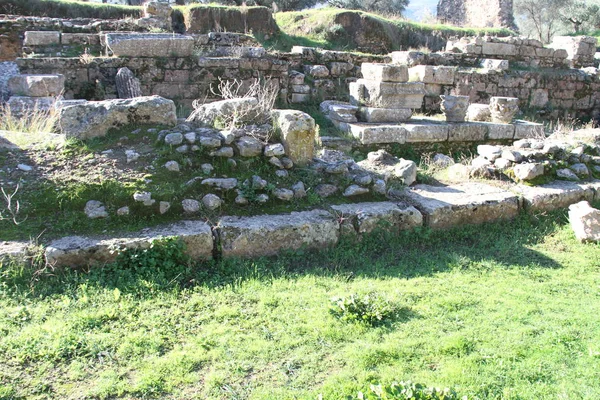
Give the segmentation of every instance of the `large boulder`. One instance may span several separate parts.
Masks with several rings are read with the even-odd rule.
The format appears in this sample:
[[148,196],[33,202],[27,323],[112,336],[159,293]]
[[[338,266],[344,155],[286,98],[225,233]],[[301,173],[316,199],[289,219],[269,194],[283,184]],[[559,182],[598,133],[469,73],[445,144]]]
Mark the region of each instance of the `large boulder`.
[[279,138],[285,149],[286,154],[291,158],[295,165],[307,165],[313,158],[315,153],[316,125],[314,119],[309,115],[303,112],[295,110],[273,110],[272,114],[275,133]]
[[217,121],[228,125],[231,123],[252,123],[257,116],[258,108],[258,100],[253,97],[245,97],[218,101],[204,104],[195,109],[193,113],[187,118],[187,122],[196,122],[213,126]]
[[569,207],[569,218],[570,224],[578,240],[585,242],[591,241],[597,243],[600,239],[600,210],[592,208],[587,201],[581,201],[581,202],[574,204]]
[[62,133],[69,137],[84,139],[105,136],[110,129],[130,124],[153,124],[171,126],[175,126],[177,122],[175,102],[158,96],[147,96],[130,99],[123,99],[88,102],[66,106],[60,109],[59,116],[59,123]]

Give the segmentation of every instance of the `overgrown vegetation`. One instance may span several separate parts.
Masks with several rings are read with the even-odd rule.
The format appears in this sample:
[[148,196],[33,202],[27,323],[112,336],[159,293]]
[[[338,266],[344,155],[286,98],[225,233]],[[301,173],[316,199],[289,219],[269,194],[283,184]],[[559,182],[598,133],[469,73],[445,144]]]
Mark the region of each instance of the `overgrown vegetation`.
[[141,7],[135,6],[127,6],[70,0],[3,0],[0,4],[0,13],[19,15],[61,18],[85,18],[108,19],[121,19],[129,17],[139,18],[141,14]]
[[[600,397],[600,329],[596,317],[600,311],[599,281],[600,245],[577,243],[562,212],[533,216],[521,215],[517,220],[440,232],[421,231],[396,235],[378,232],[326,251],[308,251],[249,261],[227,260],[198,263],[162,279],[173,265],[149,260],[170,258],[166,253],[131,253],[121,272],[116,266],[85,271],[53,270],[0,261],[0,393],[7,399],[71,398],[272,399],[334,399],[360,398],[375,399],[433,398],[459,398],[541,400],[563,397],[592,399]],[[375,291],[392,304],[402,304],[411,311],[378,326],[342,322],[328,312],[331,296]],[[428,386],[453,388],[440,397],[433,397]],[[125,265],[144,265],[142,274]]]

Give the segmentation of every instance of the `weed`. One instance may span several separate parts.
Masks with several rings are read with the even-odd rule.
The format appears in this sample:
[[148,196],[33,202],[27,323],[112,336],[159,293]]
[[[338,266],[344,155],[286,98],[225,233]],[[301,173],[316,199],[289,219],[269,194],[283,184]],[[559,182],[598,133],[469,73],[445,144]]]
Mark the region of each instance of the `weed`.
[[353,294],[347,297],[333,298],[330,310],[331,314],[343,321],[348,322],[357,322],[372,326],[376,326],[382,324],[391,318],[394,314],[394,309],[388,301],[378,293],[373,292],[363,296]]
[[58,121],[58,112],[52,104],[47,110],[43,109],[36,103],[33,108],[29,108],[25,109],[21,112],[15,112],[10,105],[0,105],[0,130],[12,132],[22,132],[31,134],[35,137],[41,137],[48,133],[54,132]]

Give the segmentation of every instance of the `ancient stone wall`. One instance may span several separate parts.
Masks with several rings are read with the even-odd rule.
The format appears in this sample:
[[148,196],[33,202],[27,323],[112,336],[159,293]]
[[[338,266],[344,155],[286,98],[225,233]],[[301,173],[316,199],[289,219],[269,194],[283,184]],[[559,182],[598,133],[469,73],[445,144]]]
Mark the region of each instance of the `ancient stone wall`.
[[470,0],[440,0],[437,9],[437,17],[442,23],[446,23],[458,26],[507,28],[517,31],[518,29],[515,24],[513,13],[513,0],[492,0],[488,1]]

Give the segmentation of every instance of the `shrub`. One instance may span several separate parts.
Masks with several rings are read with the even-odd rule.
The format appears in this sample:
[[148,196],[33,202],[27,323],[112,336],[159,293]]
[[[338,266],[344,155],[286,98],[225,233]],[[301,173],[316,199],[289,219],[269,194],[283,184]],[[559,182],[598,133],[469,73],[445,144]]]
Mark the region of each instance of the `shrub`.
[[394,308],[387,300],[377,293],[370,293],[363,296],[353,294],[348,297],[333,298],[330,310],[331,314],[343,321],[350,322],[357,322],[372,326],[379,325],[392,318],[395,312]]

